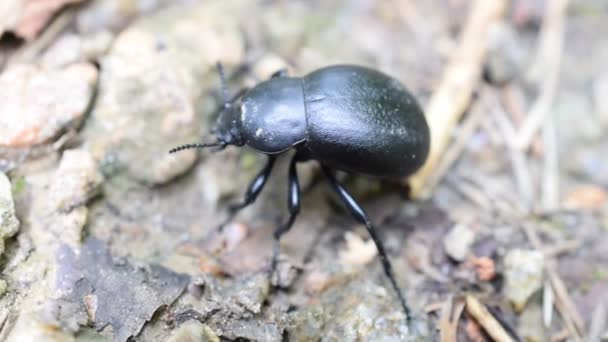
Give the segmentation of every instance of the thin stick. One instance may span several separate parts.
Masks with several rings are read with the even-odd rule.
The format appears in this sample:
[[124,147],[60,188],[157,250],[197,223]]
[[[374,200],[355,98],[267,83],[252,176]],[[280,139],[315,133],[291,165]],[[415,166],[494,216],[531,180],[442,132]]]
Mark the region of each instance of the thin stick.
[[487,48],[487,40],[488,32],[494,23],[500,19],[505,12],[507,0],[476,0],[473,5],[468,19],[460,36],[460,42],[456,54],[452,56],[445,70],[442,80],[430,100],[426,109],[426,115],[431,131],[431,147],[428,159],[422,169],[409,179],[412,197],[428,197],[431,190],[427,183],[429,177],[441,158],[449,143],[453,130],[463,113],[469,106],[473,91],[479,81]]
[[569,0],[551,0],[547,5],[541,30],[539,48],[538,48],[533,70],[535,78],[539,80],[540,95],[532,105],[528,115],[519,133],[515,138],[515,143],[518,148],[526,150],[548,115],[555,98],[559,81],[559,75],[563,44],[563,36],[564,16]]
[[545,258],[552,258],[571,251],[577,250],[582,244],[581,240],[575,239],[571,239],[573,240],[568,240],[557,243],[550,246],[544,247],[542,251]]
[[534,186],[528,165],[527,158],[523,151],[516,148],[512,141],[512,137],[515,136],[515,129],[508,117],[500,102],[496,97],[492,97],[493,102],[490,107],[494,118],[506,144],[515,178],[517,188],[519,193],[523,199],[526,210],[530,210],[534,201]]
[[472,295],[466,295],[466,309],[469,314],[474,317],[494,341],[503,342],[514,342],[513,338],[508,334],[504,328],[487,309],[487,308]]
[[426,183],[428,187],[433,188],[437,185],[461,155],[465,148],[467,143],[480,126],[485,113],[486,107],[481,104],[477,104],[471,111],[469,115],[465,118],[455,143],[451,144],[449,148],[434,171],[430,174]]
[[457,329],[459,321],[465,306],[465,302],[460,299],[454,304],[454,300],[451,295],[442,305],[442,314],[441,319],[439,324],[440,328],[440,342],[457,342]]
[[[555,303],[558,310],[571,337],[576,341],[582,341],[581,335],[584,331],[584,321],[568,292],[566,287],[555,269],[554,265],[550,262],[545,262],[545,270],[554,292],[555,296]],[[534,248],[543,251],[543,244],[538,236],[535,229],[531,226],[527,224],[523,224],[524,231]]]
[[545,121],[543,129],[543,143],[544,147],[543,162],[543,170],[542,193],[541,206],[543,211],[548,212],[556,210],[559,205],[559,160],[555,125],[553,117],[548,116]]

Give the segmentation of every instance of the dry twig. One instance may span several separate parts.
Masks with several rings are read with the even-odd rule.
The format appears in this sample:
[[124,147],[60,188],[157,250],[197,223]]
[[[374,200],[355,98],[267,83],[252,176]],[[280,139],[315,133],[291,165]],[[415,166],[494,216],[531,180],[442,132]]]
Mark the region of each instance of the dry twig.
[[[571,337],[576,341],[582,341],[581,335],[584,331],[584,321],[568,292],[566,287],[555,269],[554,265],[550,262],[545,262],[545,270],[554,292],[555,298],[555,304]],[[544,250],[543,245],[534,228],[530,225],[524,224],[523,227],[525,233],[532,244],[537,250]]]
[[464,119],[456,141],[451,145],[444,155],[436,168],[429,176],[426,185],[430,188],[434,188],[449,170],[459,157],[465,148],[467,143],[471,137],[476,131],[480,125],[484,114],[487,109],[483,104],[483,102],[479,102],[471,111],[469,115]]
[[466,295],[466,311],[477,320],[484,329],[495,341],[502,342],[508,341],[510,342],[515,340],[508,334],[500,323],[492,315],[482,303],[478,301],[473,295]]
[[545,13],[541,30],[539,47],[533,69],[534,77],[540,81],[540,94],[536,100],[532,105],[528,115],[518,135],[515,139],[515,143],[517,147],[523,150],[527,149],[536,133],[541,127],[549,113],[555,97],[559,80],[559,71],[561,60],[563,41],[563,31],[564,14],[569,0],[553,0],[548,2],[547,8]]
[[454,306],[454,300],[451,296],[443,303],[442,308],[441,319],[439,324],[440,326],[440,342],[457,342],[457,329],[460,318],[464,309],[465,305],[464,301],[458,300]]
[[451,138],[451,134],[461,116],[470,104],[473,90],[477,84],[480,76],[487,47],[486,40],[487,34],[492,25],[502,16],[506,8],[506,0],[489,1],[485,0],[476,0],[472,6],[470,15],[461,35],[457,54],[453,55],[446,68],[443,78],[428,104],[426,114],[431,130],[431,148],[428,159],[422,169],[409,179],[412,197],[423,197],[428,196],[430,189],[427,183],[429,177],[432,173],[447,147]]
[[505,143],[508,151],[512,166],[517,188],[519,193],[523,199],[525,210],[530,211],[534,198],[535,189],[528,165],[527,157],[524,152],[515,146],[512,139],[515,135],[515,128],[509,119],[500,102],[495,96],[488,98],[493,103],[491,105],[493,117],[496,121],[497,125]]

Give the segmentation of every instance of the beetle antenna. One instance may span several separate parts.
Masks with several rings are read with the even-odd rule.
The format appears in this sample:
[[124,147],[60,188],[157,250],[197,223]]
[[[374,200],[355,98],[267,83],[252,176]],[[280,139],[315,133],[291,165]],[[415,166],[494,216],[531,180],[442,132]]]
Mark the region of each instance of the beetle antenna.
[[214,142],[216,143],[212,143],[200,144],[202,143],[188,144],[182,145],[169,150],[169,153],[175,153],[183,150],[197,148],[217,147],[221,147],[219,148],[222,149],[226,147],[226,144],[222,142]]
[[228,90],[227,83],[223,66],[219,60],[216,65],[220,79],[221,85],[221,90],[223,103],[223,107],[226,108],[230,107],[231,102],[230,102],[228,94]]

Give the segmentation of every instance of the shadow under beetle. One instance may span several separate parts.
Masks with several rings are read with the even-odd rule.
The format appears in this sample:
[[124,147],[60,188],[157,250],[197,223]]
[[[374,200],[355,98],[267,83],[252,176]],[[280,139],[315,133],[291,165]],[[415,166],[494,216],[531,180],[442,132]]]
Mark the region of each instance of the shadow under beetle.
[[291,227],[300,209],[300,191],[296,167],[297,162],[316,159],[321,165],[322,171],[355,219],[365,225],[377,248],[384,272],[392,285],[409,322],[411,317],[403,295],[394,278],[392,267],[380,238],[366,213],[336,177],[333,169],[379,177],[406,177],[422,166],[428,154],[430,142],[429,129],[422,111],[416,100],[399,81],[378,71],[364,67],[351,65],[337,65],[319,69],[302,77],[288,77],[285,70],[278,71],[268,80],[260,83],[251,89],[242,91],[232,99],[228,99],[225,79],[222,67],[218,62],[218,69],[222,83],[223,103],[216,125],[211,131],[217,139],[214,143],[184,145],[171,149],[171,153],[190,148],[216,147],[222,149],[229,145],[242,146],[246,145],[268,156],[266,164],[249,185],[242,201],[230,206],[227,223],[242,209],[254,202],[266,183],[278,155],[292,149],[297,150],[289,165],[288,205],[289,218],[274,231],[274,251],[271,263],[271,272],[275,270],[279,248],[279,240]]

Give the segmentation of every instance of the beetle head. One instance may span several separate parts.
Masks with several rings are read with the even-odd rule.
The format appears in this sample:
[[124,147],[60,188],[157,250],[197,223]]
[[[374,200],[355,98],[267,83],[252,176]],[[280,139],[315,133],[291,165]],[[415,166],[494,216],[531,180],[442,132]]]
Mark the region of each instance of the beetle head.
[[244,144],[241,133],[241,115],[240,106],[235,105],[241,95],[237,95],[234,99],[230,100],[228,96],[227,86],[222,65],[218,61],[217,68],[220,77],[222,98],[223,102],[215,125],[210,131],[216,138],[216,142],[208,143],[199,143],[182,145],[172,149],[168,152],[173,153],[186,149],[196,148],[217,147],[219,151],[223,149],[228,145],[242,146]]

